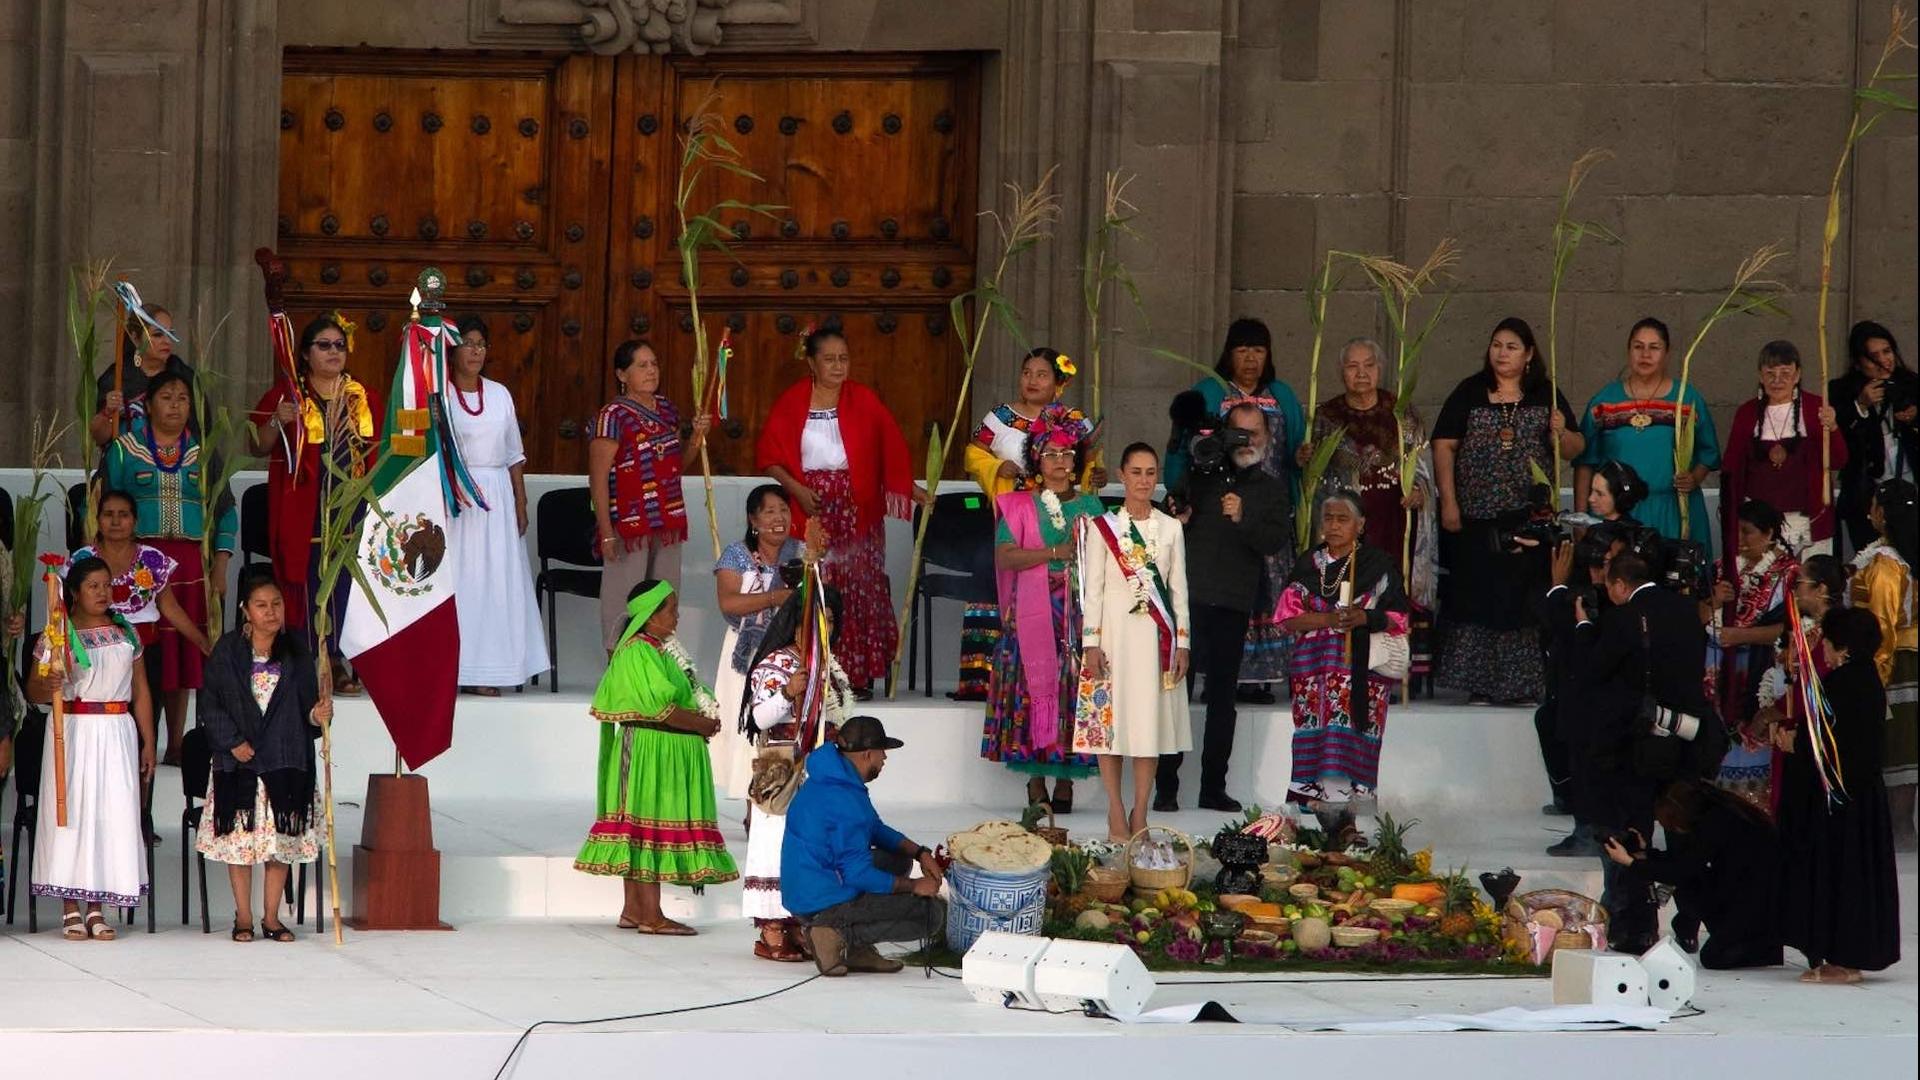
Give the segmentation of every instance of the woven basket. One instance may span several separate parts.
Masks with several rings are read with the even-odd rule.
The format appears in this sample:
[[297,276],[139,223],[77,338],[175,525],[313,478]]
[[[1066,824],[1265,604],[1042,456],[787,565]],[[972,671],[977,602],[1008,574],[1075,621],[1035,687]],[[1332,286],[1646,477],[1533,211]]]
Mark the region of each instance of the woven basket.
[[1049,803],[1047,815],[1047,824],[1043,826],[1036,825],[1029,830],[1056,848],[1066,846],[1069,840],[1068,829],[1057,827],[1055,820],[1054,813]]
[[1130,885],[1130,879],[1125,871],[1113,868],[1097,866],[1089,870],[1082,889],[1084,894],[1102,903],[1117,904],[1123,901]]
[[[1508,905],[1517,905],[1528,914],[1550,908],[1571,912],[1588,923],[1597,923],[1605,928],[1609,923],[1609,914],[1598,902],[1582,894],[1566,890],[1538,890],[1512,897]],[[1516,918],[1509,912],[1502,912],[1502,939],[1508,943],[1530,948],[1531,944],[1526,928],[1526,920]],[[1560,934],[1556,935],[1555,948],[1564,947],[1588,948],[1591,942],[1585,933],[1565,930],[1566,940],[1562,945]],[[1580,941],[1577,945],[1573,942],[1576,935]]]
[[[1169,888],[1186,888],[1191,881],[1193,869],[1193,844],[1190,838],[1174,830],[1158,826],[1149,826],[1134,834],[1129,840],[1122,856],[1134,890],[1144,893],[1150,893]],[[1153,831],[1163,832],[1185,844],[1187,850],[1181,867],[1173,869],[1148,869],[1134,866],[1133,855],[1136,847]]]

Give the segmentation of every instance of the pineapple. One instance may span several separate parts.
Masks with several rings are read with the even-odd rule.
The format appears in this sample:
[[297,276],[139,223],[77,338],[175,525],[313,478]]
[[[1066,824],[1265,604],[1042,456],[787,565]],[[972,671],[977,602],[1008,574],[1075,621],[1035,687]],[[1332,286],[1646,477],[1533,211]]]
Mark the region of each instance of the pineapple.
[[1477,891],[1464,872],[1450,873],[1439,881],[1446,891],[1443,903],[1444,914],[1439,925],[1442,933],[1452,938],[1465,938],[1476,930],[1475,908],[1479,901]]
[[1414,867],[1414,858],[1408,852],[1405,837],[1419,821],[1411,819],[1404,824],[1395,821],[1389,813],[1383,812],[1379,815],[1379,827],[1374,840],[1369,866],[1370,873],[1383,885],[1403,879]]

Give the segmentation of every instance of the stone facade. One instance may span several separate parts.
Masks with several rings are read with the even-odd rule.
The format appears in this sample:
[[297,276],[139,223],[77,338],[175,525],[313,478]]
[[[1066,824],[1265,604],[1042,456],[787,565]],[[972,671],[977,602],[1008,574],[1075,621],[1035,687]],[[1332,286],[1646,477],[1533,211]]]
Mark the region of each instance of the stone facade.
[[[0,465],[25,464],[28,417],[65,408],[73,381],[65,333],[65,267],[100,255],[207,331],[223,316],[221,364],[250,384],[266,382],[268,363],[251,249],[273,238],[280,49],[289,46],[504,48],[698,48],[825,51],[966,50],[985,54],[983,199],[1056,166],[1064,213],[1054,241],[1022,261],[1012,288],[1033,338],[1078,354],[1085,338],[1079,270],[1108,169],[1129,172],[1142,240],[1122,249],[1145,309],[1114,299],[1107,383],[1108,440],[1164,439],[1166,399],[1195,374],[1148,351],[1157,346],[1210,363],[1229,317],[1258,314],[1274,327],[1281,374],[1301,388],[1310,337],[1304,291],[1318,253],[1330,247],[1420,259],[1443,236],[1463,248],[1452,307],[1430,344],[1418,399],[1430,406],[1477,363],[1486,332],[1501,315],[1520,314],[1544,334],[1550,222],[1568,164],[1590,146],[1616,153],[1592,176],[1577,212],[1623,233],[1624,245],[1584,247],[1560,304],[1561,350],[1567,395],[1579,403],[1618,369],[1627,326],[1642,313],[1664,317],[1684,342],[1745,254],[1768,240],[1788,246],[1789,319],[1724,324],[1705,350],[1697,377],[1724,422],[1751,387],[1751,359],[1762,340],[1788,336],[1811,358],[1823,196],[1846,121],[1850,84],[1871,61],[1887,22],[1888,0],[940,0],[697,0],[684,26],[633,23],[646,4],[565,0],[199,0],[0,0],[0,227],[16,255],[0,271],[0,324],[16,328],[0,390]],[[1916,134],[1911,116],[1887,120],[1861,147],[1836,264],[1831,339],[1837,354],[1852,318],[1877,317],[1914,342],[1916,301]],[[1370,293],[1350,288],[1330,304],[1327,343],[1387,330]],[[976,380],[984,402],[1012,384],[1016,349],[997,341]],[[1338,389],[1329,361],[1321,393]]]

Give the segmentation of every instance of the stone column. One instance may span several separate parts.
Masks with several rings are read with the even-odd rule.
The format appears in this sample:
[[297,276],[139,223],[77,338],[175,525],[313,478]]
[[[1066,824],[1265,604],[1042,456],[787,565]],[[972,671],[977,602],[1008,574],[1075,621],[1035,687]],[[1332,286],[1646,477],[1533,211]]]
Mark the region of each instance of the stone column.
[[[32,74],[15,82],[32,87],[30,133],[0,165],[7,185],[26,208],[26,275],[18,293],[0,286],[1,313],[21,338],[11,352],[28,363],[25,378],[0,382],[0,407],[29,420],[0,429],[0,460],[24,463],[30,418],[69,415],[76,375],[66,327],[68,268],[91,259],[111,258],[113,275],[132,280],[144,299],[170,308],[179,327],[206,339],[224,317],[226,323],[214,341],[190,341],[189,360],[208,348],[237,402],[262,383],[269,366],[256,286],[248,280],[252,248],[272,241],[277,182],[276,123],[280,68],[276,5],[239,0],[155,0],[132,18],[126,5],[106,0],[38,0],[32,5],[30,48],[13,52],[7,62],[28,66]],[[115,342],[103,318],[99,363],[109,362]]]

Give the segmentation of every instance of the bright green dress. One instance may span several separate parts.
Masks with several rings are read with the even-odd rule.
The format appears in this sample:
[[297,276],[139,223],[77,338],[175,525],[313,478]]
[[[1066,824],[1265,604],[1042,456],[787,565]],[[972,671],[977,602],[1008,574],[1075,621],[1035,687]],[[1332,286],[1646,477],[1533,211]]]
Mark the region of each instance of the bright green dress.
[[706,741],[698,735],[666,729],[660,723],[674,707],[696,710],[707,689],[668,654],[662,642],[639,632],[628,637],[616,651],[593,699],[590,712],[601,723],[596,819],[574,865],[578,871],[654,883],[705,885],[731,881],[740,876],[719,832],[712,774]]

